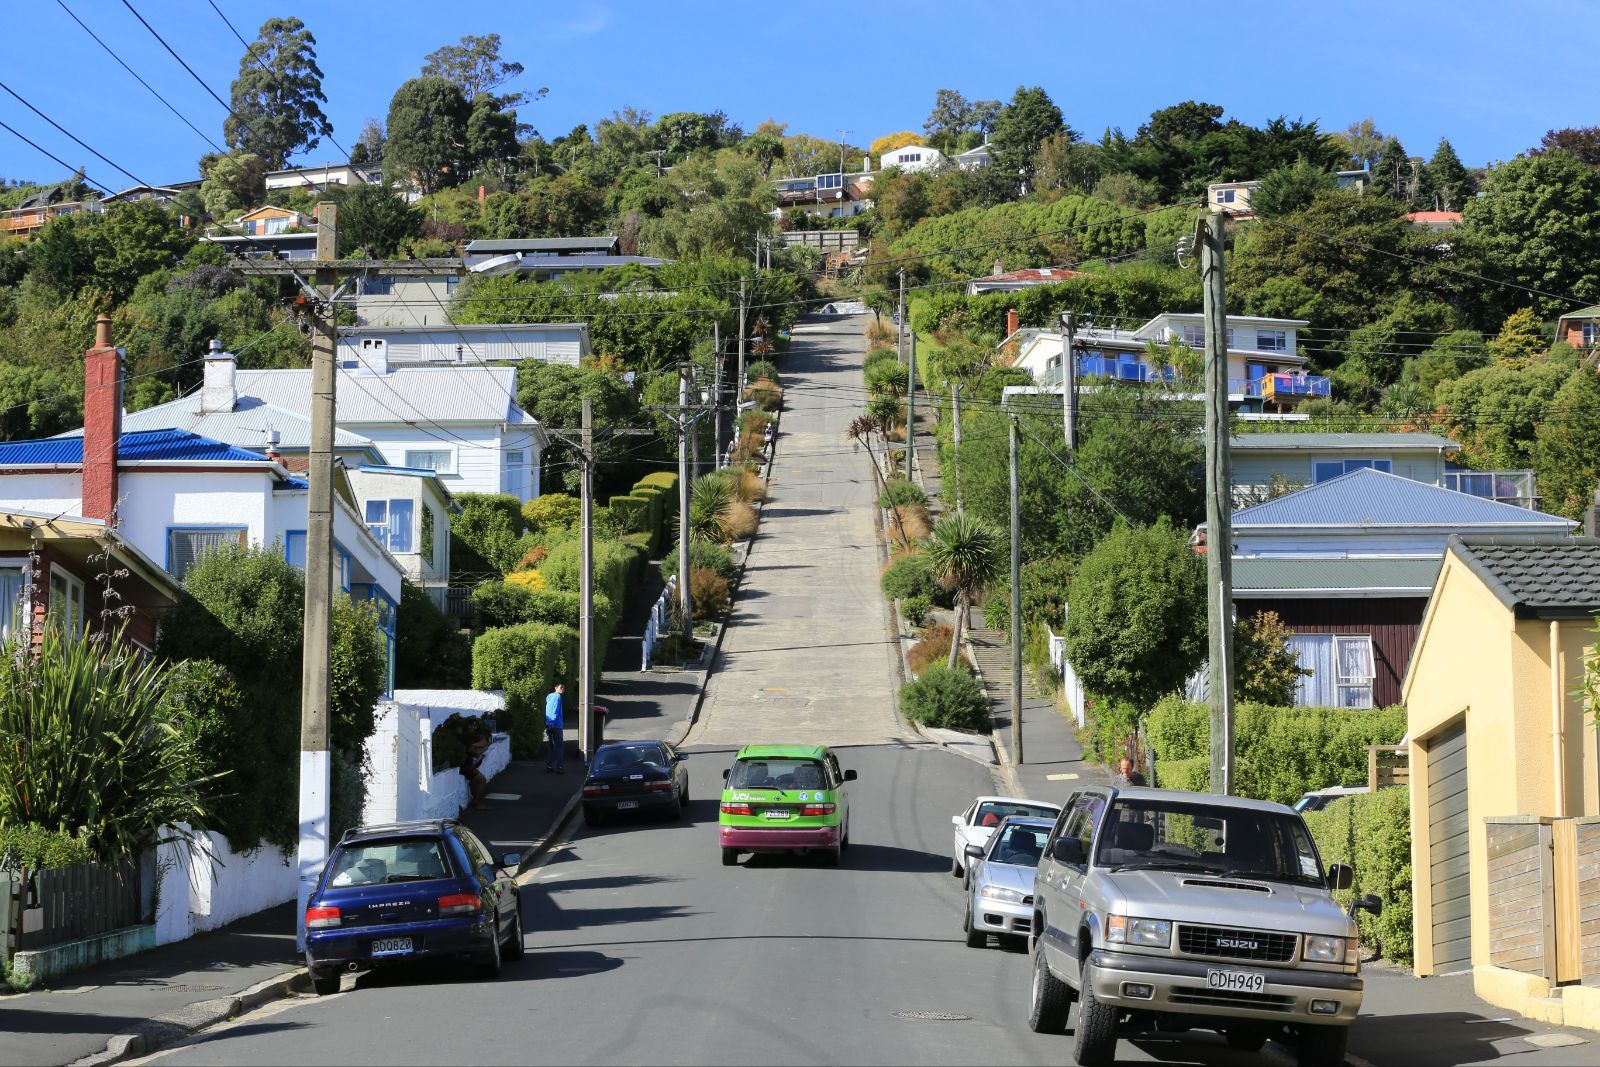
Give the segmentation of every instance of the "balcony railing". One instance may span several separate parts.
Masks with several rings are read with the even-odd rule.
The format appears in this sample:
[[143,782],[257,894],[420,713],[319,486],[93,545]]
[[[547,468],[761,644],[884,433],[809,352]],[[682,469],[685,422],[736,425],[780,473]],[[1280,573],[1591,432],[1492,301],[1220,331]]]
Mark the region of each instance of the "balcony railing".
[[1538,502],[1535,473],[1530,470],[1508,470],[1486,471],[1448,470],[1443,473],[1441,483],[1444,488],[1498,502],[1531,509],[1537,508]]
[[1310,397],[1330,397],[1330,380],[1323,376],[1280,372],[1266,375],[1261,379],[1261,397],[1269,402]]

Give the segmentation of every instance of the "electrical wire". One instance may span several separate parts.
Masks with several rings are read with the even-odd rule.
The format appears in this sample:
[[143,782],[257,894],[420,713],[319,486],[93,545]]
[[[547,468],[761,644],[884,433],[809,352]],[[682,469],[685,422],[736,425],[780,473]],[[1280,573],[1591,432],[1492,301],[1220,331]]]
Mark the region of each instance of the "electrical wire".
[[50,125],[114,169],[122,173],[137,185],[144,185],[148,184],[83,141],[45,114],[2,81],[0,81],[0,88]]
[[100,190],[107,195],[112,195],[111,190],[106,186],[91,178],[79,168],[74,168],[0,119],[0,127],[6,130],[43,155],[49,158],[70,173],[81,173],[86,183]]

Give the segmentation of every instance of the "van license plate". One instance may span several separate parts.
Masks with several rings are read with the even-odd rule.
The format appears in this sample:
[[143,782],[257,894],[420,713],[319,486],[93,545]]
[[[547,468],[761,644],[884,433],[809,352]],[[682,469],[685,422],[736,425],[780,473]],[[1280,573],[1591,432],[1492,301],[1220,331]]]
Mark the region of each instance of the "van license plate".
[[768,819],[782,820],[789,818],[789,811],[785,809],[766,809],[763,813],[764,817]]
[[398,938],[377,939],[372,942],[371,954],[373,957],[409,954],[413,951],[413,942],[410,937]]
[[1241,971],[1214,969],[1207,969],[1207,988],[1234,992],[1263,993],[1265,984],[1265,974]]

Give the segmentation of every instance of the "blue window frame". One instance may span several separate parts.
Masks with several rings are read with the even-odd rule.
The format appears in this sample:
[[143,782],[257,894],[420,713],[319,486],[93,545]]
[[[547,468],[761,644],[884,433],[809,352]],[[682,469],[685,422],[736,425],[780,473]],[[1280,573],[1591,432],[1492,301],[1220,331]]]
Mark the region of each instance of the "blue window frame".
[[365,522],[376,538],[392,552],[413,552],[414,501],[408,499],[371,499],[365,502]]
[[286,532],[283,544],[285,561],[303,572],[306,565],[307,533],[303,530],[292,530]]
[[399,605],[376,584],[357,584],[351,591],[353,599],[364,600],[372,605],[375,611],[386,664],[386,686],[385,697],[391,697],[394,689],[396,638]]

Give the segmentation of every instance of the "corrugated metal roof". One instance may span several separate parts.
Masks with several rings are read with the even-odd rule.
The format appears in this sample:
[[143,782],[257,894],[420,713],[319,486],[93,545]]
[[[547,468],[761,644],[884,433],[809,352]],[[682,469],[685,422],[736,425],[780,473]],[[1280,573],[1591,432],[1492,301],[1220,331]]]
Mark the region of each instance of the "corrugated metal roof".
[[[124,415],[124,428],[132,432],[167,427],[174,427],[240,447],[260,451],[266,447],[268,430],[279,432],[279,447],[295,451],[308,449],[310,444],[310,421],[308,417],[250,396],[241,396],[235,409],[229,412],[200,412],[201,398],[198,392],[170,402]],[[346,429],[336,428],[335,447],[341,449],[361,449],[373,446],[369,439]]]
[[1590,618],[1600,609],[1600,540],[1589,538],[1531,539],[1518,541],[1483,538],[1452,538],[1450,548],[1491,590],[1506,607],[1525,615],[1541,615],[1551,617]]
[[1362,469],[1234,512],[1234,528],[1266,527],[1439,526],[1469,529],[1474,526],[1525,527],[1530,532],[1568,533],[1576,524],[1563,518],[1438,487],[1370,469]]
[[608,251],[619,243],[615,234],[589,237],[497,239],[482,239],[469,242],[464,249],[468,254],[495,253],[522,251],[579,251],[583,250]]
[[1378,590],[1405,591],[1424,596],[1431,590],[1440,566],[1440,558],[1276,558],[1244,557],[1233,560],[1233,587],[1236,594],[1273,590],[1327,590],[1331,591]]
[[1233,435],[1230,439],[1230,447],[1234,450],[1314,450],[1431,449],[1454,450],[1461,448],[1459,444],[1443,436],[1426,433],[1249,433]]
[[[118,456],[121,461],[219,462],[268,462],[263,456],[225,443],[182,430],[163,428],[123,434],[118,443]],[[0,443],[0,466],[39,464],[81,464],[83,460],[83,438],[79,436]]]
[[[393,369],[386,375],[360,374],[341,369],[337,389],[337,420],[349,424],[393,424],[440,422],[481,422],[535,425],[536,421],[511,401],[516,391],[516,368],[451,365],[447,367],[406,366]],[[303,415],[309,415],[311,371],[297,370],[238,370],[237,392]]]

